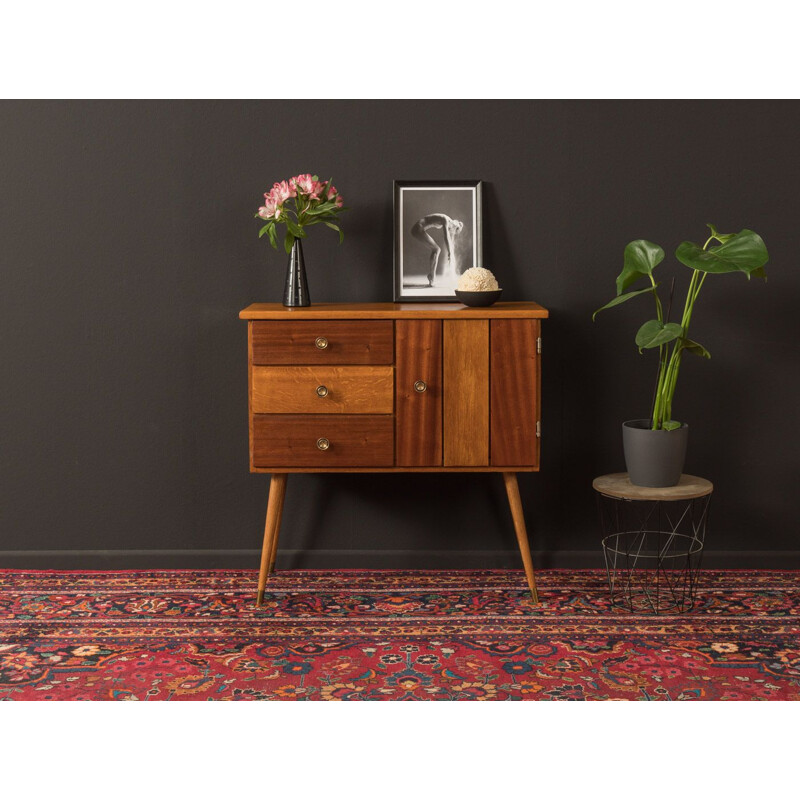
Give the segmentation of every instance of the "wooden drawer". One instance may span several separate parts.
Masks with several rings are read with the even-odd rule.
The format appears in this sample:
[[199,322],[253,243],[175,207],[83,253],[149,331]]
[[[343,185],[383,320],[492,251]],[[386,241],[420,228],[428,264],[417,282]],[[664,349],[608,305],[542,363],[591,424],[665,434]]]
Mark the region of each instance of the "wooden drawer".
[[[394,459],[393,416],[341,415],[288,415],[254,414],[253,418],[252,461],[254,467],[370,467],[392,466]],[[329,446],[323,450],[317,445],[320,439],[326,439]]]
[[257,365],[325,365],[375,364],[392,364],[394,359],[394,345],[393,338],[394,324],[392,320],[353,321],[349,320],[299,320],[295,321],[270,320],[251,322],[252,352],[252,364]]
[[252,370],[252,413],[292,414],[392,414],[394,399],[394,371],[392,366],[336,366],[332,367],[314,366],[284,367],[278,366],[254,366]]

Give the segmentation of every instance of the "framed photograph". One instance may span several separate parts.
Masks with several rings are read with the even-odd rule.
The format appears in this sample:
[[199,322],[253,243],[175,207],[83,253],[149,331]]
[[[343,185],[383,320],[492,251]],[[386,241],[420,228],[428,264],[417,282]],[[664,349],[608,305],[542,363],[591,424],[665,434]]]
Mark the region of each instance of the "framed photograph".
[[394,181],[394,302],[456,301],[454,292],[459,277],[465,270],[475,266],[482,266],[482,183],[477,180],[459,181]]

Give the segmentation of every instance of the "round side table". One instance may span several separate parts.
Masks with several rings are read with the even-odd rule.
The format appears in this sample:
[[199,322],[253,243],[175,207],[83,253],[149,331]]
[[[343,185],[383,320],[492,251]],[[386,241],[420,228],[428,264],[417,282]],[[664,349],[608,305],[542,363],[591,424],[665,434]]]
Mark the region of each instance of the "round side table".
[[603,546],[612,604],[633,613],[649,613],[658,614],[687,612],[693,607],[697,580],[701,561],[713,484],[706,479],[684,474],[676,486],[660,488],[641,487],[631,483],[627,473],[615,473],[594,478],[593,487],[596,492],[603,535]]

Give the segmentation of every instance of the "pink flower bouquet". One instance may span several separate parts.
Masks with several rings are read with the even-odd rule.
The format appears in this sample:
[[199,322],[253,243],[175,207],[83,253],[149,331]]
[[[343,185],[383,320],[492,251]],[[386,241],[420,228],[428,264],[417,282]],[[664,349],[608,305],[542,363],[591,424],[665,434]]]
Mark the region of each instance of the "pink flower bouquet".
[[264,204],[255,216],[267,222],[259,231],[259,237],[267,235],[273,248],[277,249],[277,224],[286,224],[284,246],[287,253],[291,252],[295,240],[306,237],[305,227],[321,223],[338,232],[340,244],[343,239],[343,233],[338,224],[338,214],[344,210],[343,201],[332,181],[320,182],[317,175],[301,174],[290,179],[275,183],[270,191],[264,195]]

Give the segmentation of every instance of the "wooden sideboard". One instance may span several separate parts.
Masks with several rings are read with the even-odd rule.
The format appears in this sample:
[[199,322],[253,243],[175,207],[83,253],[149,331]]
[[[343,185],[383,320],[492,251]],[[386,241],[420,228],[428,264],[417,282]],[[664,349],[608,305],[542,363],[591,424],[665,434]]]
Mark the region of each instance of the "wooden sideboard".
[[534,602],[538,600],[516,472],[539,470],[541,320],[548,316],[547,310],[532,302],[505,302],[486,308],[468,308],[456,303],[419,304],[397,303],[319,304],[304,308],[288,308],[276,303],[255,303],[238,315],[248,322],[248,374],[250,470],[257,473],[272,473],[256,602],[262,604],[267,577],[274,569],[287,476],[294,472],[502,472],[525,571]]

